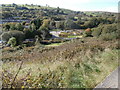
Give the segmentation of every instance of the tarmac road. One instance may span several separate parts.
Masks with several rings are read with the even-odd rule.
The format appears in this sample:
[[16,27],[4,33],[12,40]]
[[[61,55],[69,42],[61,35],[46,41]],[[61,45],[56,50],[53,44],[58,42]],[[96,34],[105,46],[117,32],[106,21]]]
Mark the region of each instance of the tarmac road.
[[[120,67],[118,68],[112,72],[109,76],[105,78],[105,80],[96,86],[93,90],[98,90],[99,89],[100,90],[100,88],[110,88],[113,90],[120,90],[120,81],[118,81],[118,78],[120,80],[120,76],[117,75],[120,75]],[[118,88],[116,89],[112,89],[113,88]]]

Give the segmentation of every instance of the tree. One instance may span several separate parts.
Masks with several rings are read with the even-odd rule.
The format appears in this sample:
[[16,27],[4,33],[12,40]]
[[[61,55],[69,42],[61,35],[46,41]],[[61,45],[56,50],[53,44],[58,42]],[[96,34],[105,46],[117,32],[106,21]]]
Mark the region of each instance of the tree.
[[88,28],[92,28],[98,26],[99,24],[99,20],[98,22],[97,18],[93,17],[94,18],[91,18],[89,22],[86,23],[86,27]]
[[23,31],[24,28],[22,24],[21,23],[17,23],[15,26],[17,30],[22,31]]
[[104,25],[104,28],[102,30],[102,34],[110,33],[114,32],[118,32],[117,25],[118,24],[107,24],[109,25]]
[[23,20],[22,25],[25,25],[26,23],[26,21],[24,21]]
[[50,23],[49,28],[51,29],[55,29],[56,25],[55,21],[53,20],[51,20]]
[[101,35],[103,27],[104,26],[100,25],[97,27],[92,29],[92,36],[97,37],[99,37]]
[[76,23],[80,25],[80,24],[84,24],[81,19],[82,18],[78,18],[76,22]]
[[64,22],[62,21],[57,21],[56,24],[55,24],[57,29],[64,29]]
[[41,41],[41,39],[37,34],[35,37],[35,45],[39,46]]
[[29,29],[33,31],[37,30],[36,29],[36,27],[34,23],[31,24]]
[[111,17],[110,17],[108,18],[107,19],[110,24],[111,24],[115,22],[115,18]]
[[51,34],[49,32],[48,28],[46,27],[41,26],[39,30],[38,31],[40,34],[40,38],[41,36],[43,40],[46,39],[47,39],[51,38]]
[[30,23],[35,25],[35,28],[36,30],[39,29],[42,24],[42,20],[41,20],[37,18],[37,19],[32,20]]
[[56,13],[59,14],[60,10],[60,9],[61,8],[57,7]]
[[28,28],[24,28],[23,33],[24,31],[25,37],[26,39],[33,38],[34,38],[35,34],[33,31]]
[[16,30],[16,28],[15,24],[11,23],[10,26],[10,30]]
[[10,27],[11,26],[7,24],[4,26],[6,31],[7,29],[9,32]]
[[69,19],[65,21],[64,25],[65,29],[76,29],[80,28],[80,26],[76,24],[76,23]]
[[48,19],[44,19],[43,22],[42,27],[44,27],[49,28],[50,20]]
[[104,25],[100,25],[97,27],[92,29],[92,35],[98,37],[99,37],[104,40],[108,40],[117,39],[119,37],[118,33],[119,35],[119,30],[117,28],[117,24],[105,24],[107,25],[102,24]]

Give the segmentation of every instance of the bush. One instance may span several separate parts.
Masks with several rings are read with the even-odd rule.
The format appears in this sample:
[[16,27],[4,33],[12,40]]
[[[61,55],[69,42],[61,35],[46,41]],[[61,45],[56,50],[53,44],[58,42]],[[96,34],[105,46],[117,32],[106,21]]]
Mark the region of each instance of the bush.
[[102,31],[103,26],[98,26],[100,27],[94,28],[92,29],[93,33],[92,31],[92,36],[96,37],[101,36],[99,35],[103,32]]
[[56,24],[56,28],[59,29],[64,29],[64,21],[57,21]]
[[11,35],[7,32],[5,32],[1,34],[1,40],[6,41],[6,43],[9,39],[10,37],[11,39]]
[[35,25],[33,26],[35,30],[39,29],[39,28],[42,24],[42,20],[41,20],[37,18],[37,19],[32,20],[31,23],[31,24]]
[[7,44],[11,46],[11,47],[15,47],[16,45],[16,39],[17,38],[13,37],[11,38],[10,38]]
[[16,30],[16,25],[15,27],[16,23],[10,23],[10,30]]
[[52,37],[53,36],[49,33],[49,29],[47,27],[41,26],[37,32],[40,34],[36,34],[43,39],[44,41],[44,39],[48,39]]
[[99,37],[103,40],[107,40],[118,39],[118,34],[119,32],[117,28],[117,24],[107,24],[105,25],[100,25],[96,28],[93,28],[92,31],[92,35],[95,37]]
[[28,28],[24,28],[23,33],[24,31],[25,37],[26,39],[30,38],[34,38],[35,34],[34,32],[36,31],[33,31]]
[[22,24],[21,23],[17,23],[15,26],[17,30],[22,31],[23,31],[24,28]]
[[117,26],[117,24],[107,24],[109,25],[104,25],[103,29],[102,30],[102,34],[110,33],[118,31]]
[[48,19],[44,19],[43,22],[42,27],[44,27],[48,28],[50,23],[50,20]]
[[79,29],[81,27],[74,22],[75,21],[70,20],[66,20],[64,24],[65,29]]
[[10,27],[10,25],[6,24],[3,26],[4,29],[9,31]]
[[41,30],[40,33],[41,31],[41,36],[43,40],[46,39],[48,39],[52,37],[52,36],[49,32],[48,30]]
[[87,28],[91,28],[95,27],[99,25],[99,22],[97,18],[94,17],[92,18],[88,21],[84,23],[84,26]]
[[99,37],[103,40],[107,40],[105,41],[111,40],[119,38],[118,37],[117,33],[113,32],[111,33],[103,34]]
[[83,34],[84,37],[93,36],[91,34],[92,32],[90,28],[89,28],[85,30]]
[[14,30],[15,31],[11,31],[5,32],[1,35],[1,40],[8,42],[9,39],[13,37],[17,38],[16,39],[17,45],[20,44],[21,44],[21,43],[24,39],[25,36],[23,32]]

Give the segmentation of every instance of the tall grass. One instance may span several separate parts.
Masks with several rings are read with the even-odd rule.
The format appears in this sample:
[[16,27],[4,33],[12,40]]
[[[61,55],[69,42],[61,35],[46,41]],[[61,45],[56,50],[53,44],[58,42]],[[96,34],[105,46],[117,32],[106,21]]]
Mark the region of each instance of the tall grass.
[[[94,40],[92,42],[88,40],[83,42],[83,44],[78,40],[73,42],[68,42],[58,47],[50,48],[45,49],[41,51],[41,50],[34,51],[34,49],[27,51],[29,52],[23,50],[21,54],[23,55],[21,56],[20,56],[24,62],[21,69],[18,74],[16,78],[15,76],[19,69],[21,61],[17,60],[13,60],[4,62],[3,65],[3,87],[5,87],[10,88],[12,83],[12,88],[17,88],[15,87],[24,88],[93,88],[99,83],[112,71],[118,66],[118,55],[119,49],[118,51],[117,46],[113,45],[113,42],[108,48],[107,44],[112,42],[105,42],[99,41],[98,40],[96,44]],[[7,53],[7,58],[9,58],[9,55],[13,54],[13,53]],[[14,54],[19,55],[18,52],[21,52],[17,50]],[[3,59],[5,59],[4,55],[3,54]],[[12,57],[15,58],[17,57]]]

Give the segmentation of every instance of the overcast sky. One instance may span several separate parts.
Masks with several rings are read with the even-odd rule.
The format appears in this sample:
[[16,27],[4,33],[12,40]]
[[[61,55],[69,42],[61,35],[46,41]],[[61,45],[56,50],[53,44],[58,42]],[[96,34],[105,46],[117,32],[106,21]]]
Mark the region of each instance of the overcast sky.
[[20,4],[35,4],[45,6],[46,4],[52,7],[57,7],[59,6],[60,8],[64,8],[73,10],[78,11],[102,11],[117,12],[118,10],[118,4],[119,0],[0,0],[0,4],[13,4],[11,3]]

